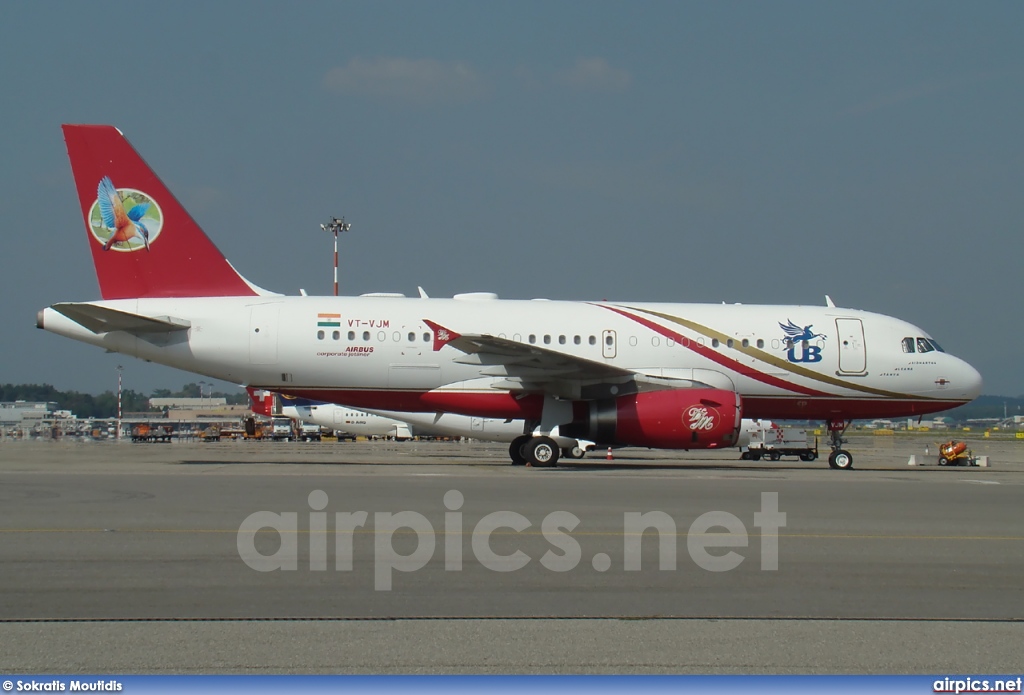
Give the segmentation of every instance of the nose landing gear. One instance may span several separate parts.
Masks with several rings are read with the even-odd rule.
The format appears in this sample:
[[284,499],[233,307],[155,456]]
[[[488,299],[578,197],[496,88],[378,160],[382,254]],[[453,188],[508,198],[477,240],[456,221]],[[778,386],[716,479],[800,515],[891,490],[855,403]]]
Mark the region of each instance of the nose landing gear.
[[834,469],[851,469],[853,465],[853,456],[841,447],[847,440],[842,436],[852,421],[846,420],[831,420],[827,422],[831,442],[830,445],[832,450],[828,458],[829,466]]

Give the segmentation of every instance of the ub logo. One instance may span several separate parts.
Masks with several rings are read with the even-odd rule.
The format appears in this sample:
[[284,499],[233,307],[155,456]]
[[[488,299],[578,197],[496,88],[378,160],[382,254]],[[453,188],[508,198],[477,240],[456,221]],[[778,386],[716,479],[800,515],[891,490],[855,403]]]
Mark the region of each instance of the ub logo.
[[822,361],[821,347],[814,345],[810,345],[810,341],[819,338],[824,341],[828,337],[821,333],[815,333],[811,330],[814,325],[807,325],[802,328],[793,323],[791,319],[785,324],[778,324],[785,334],[784,343],[787,349],[787,358],[790,362],[813,363]]

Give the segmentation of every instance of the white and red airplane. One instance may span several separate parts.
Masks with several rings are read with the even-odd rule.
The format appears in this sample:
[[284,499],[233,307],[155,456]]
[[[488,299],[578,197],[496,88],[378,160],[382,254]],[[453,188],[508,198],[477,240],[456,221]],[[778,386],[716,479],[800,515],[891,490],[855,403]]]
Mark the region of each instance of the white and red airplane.
[[486,292],[446,298],[282,296],[259,288],[236,271],[116,128],[102,125],[64,125],[64,133],[102,297],[100,301],[59,303],[38,312],[38,327],[113,351],[247,386],[364,409],[412,412],[450,412],[479,417],[523,420],[528,423],[516,449],[534,466],[554,465],[560,452],[550,433],[612,445],[684,449],[731,447],[737,442],[741,417],[826,421],[831,434],[830,466],[849,469],[854,458],[842,448],[844,430],[851,419],[913,416],[950,409],[978,397],[983,380],[971,365],[943,351],[925,330],[893,317],[833,306],[782,306],[594,301],[501,300]]

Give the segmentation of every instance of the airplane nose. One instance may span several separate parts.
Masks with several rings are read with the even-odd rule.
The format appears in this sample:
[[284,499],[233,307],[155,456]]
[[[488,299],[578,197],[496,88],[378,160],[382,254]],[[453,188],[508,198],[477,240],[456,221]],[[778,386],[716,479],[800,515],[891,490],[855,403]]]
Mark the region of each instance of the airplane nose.
[[983,379],[980,373],[971,365],[961,360],[958,379],[963,386],[966,396],[972,399],[976,398],[981,395],[983,384]]

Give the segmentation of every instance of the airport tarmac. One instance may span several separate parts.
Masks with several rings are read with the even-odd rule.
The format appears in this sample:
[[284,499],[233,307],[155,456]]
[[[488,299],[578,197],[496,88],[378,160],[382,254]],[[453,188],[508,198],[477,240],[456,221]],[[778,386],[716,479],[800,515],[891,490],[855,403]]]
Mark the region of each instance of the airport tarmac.
[[[824,461],[740,462],[737,453],[624,450],[542,470],[508,466],[505,444],[427,442],[145,444],[0,441],[0,668],[7,673],[251,672],[268,673],[1010,673],[1020,668],[1019,644],[1024,643],[1024,441],[972,440],[974,452],[990,456],[990,468],[950,468],[934,466],[935,442],[919,437],[852,436],[855,470],[833,472]],[[336,515],[366,512],[365,524],[339,533]],[[246,520],[275,520],[284,530],[245,534]],[[292,557],[296,569],[257,571],[251,565]],[[629,527],[631,513],[677,535]],[[923,459],[927,443],[932,466],[909,467],[911,453]],[[388,523],[411,522],[415,526],[389,530]]]

